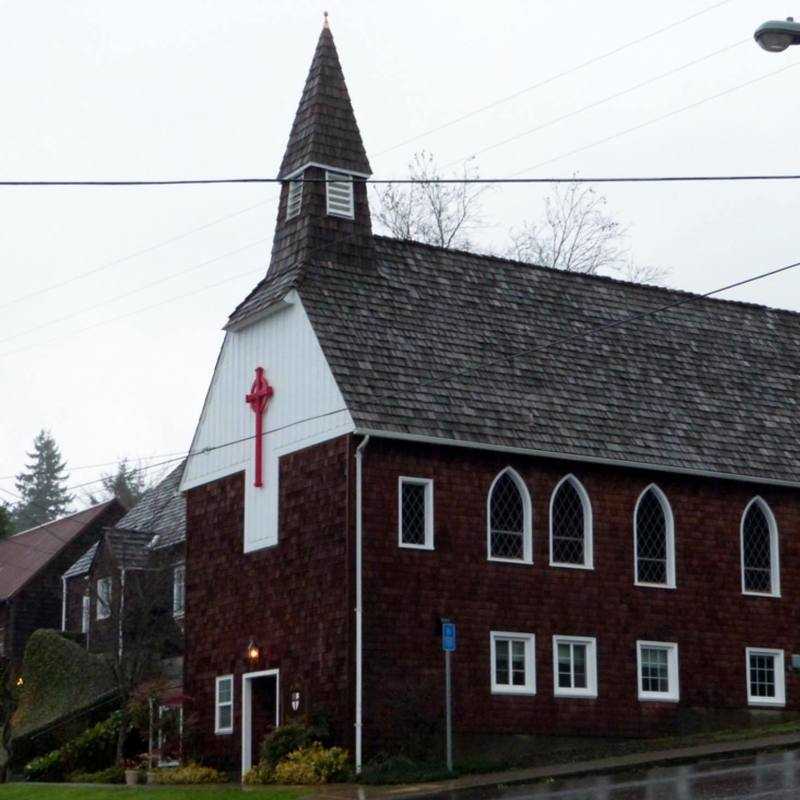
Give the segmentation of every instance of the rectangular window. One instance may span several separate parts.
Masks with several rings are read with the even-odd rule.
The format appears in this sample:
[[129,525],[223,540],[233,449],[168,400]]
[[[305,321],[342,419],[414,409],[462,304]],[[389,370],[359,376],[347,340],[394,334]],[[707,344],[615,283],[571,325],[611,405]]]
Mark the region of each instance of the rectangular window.
[[183,617],[185,609],[185,565],[182,564],[175,567],[173,574],[173,615],[176,617]]
[[216,678],[215,699],[215,733],[220,734],[225,734],[232,733],[233,729],[233,675],[229,675]]
[[748,703],[752,705],[785,706],[785,677],[784,654],[781,650],[746,648],[747,661]]
[[112,586],[110,577],[100,578],[97,582],[97,600],[96,619],[101,620],[108,619],[111,615],[111,590]]
[[351,175],[327,171],[326,178],[327,214],[354,219],[353,179]]
[[575,637],[553,636],[554,692],[555,696],[576,697],[597,697],[596,639],[587,637]]
[[302,178],[297,178],[289,182],[289,187],[287,199],[287,205],[286,220],[292,219],[300,213],[302,201],[303,183]]
[[91,608],[91,597],[86,593],[81,600],[81,633],[86,634],[89,632]]
[[536,694],[535,673],[535,638],[534,634],[499,632],[490,632],[491,650],[491,689],[493,693],[506,694]]
[[638,700],[675,701],[679,700],[678,659],[678,646],[674,643],[639,641],[637,645],[638,675]]
[[425,549],[433,549],[433,480],[421,478],[399,477],[399,545],[403,547]]

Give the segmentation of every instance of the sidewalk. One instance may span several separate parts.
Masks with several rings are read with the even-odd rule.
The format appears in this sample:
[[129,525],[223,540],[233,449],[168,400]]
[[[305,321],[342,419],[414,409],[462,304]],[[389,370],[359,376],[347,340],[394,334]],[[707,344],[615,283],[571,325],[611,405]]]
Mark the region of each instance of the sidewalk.
[[795,733],[734,742],[714,743],[657,751],[652,751],[587,761],[559,764],[551,766],[463,776],[452,780],[417,784],[386,786],[368,786],[359,784],[329,785],[321,787],[310,795],[315,800],[376,800],[380,798],[394,798],[419,797],[447,792],[493,786],[531,783],[550,778],[578,777],[587,775],[686,763],[709,758],[744,755],[776,749],[789,749],[800,746],[800,733]]

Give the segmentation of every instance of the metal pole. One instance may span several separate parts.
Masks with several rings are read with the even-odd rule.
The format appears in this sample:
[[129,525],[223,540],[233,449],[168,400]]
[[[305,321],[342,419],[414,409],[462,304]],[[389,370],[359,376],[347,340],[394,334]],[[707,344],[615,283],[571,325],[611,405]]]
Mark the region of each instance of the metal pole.
[[446,750],[447,768],[449,772],[453,771],[452,723],[452,692],[451,669],[451,651],[445,651],[445,663],[446,701]]

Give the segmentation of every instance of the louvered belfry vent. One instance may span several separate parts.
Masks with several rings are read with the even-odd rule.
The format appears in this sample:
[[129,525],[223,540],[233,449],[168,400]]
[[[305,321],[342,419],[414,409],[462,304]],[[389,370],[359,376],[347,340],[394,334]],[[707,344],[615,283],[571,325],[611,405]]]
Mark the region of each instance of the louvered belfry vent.
[[328,171],[326,175],[327,199],[327,214],[354,219],[354,207],[353,184],[352,176]]
[[288,220],[298,216],[301,210],[303,190],[303,178],[297,178],[289,182],[289,188],[288,192],[286,218]]

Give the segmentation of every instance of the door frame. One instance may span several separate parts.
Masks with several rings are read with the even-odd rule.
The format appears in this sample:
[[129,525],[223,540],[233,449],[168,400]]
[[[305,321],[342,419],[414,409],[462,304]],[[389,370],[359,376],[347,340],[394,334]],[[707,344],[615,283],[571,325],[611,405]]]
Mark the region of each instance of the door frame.
[[252,766],[252,684],[253,680],[263,677],[275,676],[275,726],[279,726],[280,714],[280,669],[271,669],[242,674],[241,713],[242,745],[241,760],[242,778]]

